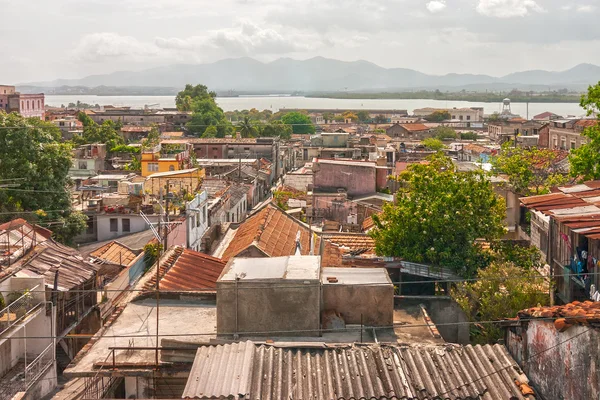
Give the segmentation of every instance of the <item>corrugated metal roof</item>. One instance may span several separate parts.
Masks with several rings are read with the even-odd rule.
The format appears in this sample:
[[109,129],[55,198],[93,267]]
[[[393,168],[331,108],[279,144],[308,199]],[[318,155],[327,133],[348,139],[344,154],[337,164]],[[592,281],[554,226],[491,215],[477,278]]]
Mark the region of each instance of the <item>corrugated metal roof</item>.
[[260,345],[247,341],[199,348],[182,397],[188,399],[203,399],[226,398],[261,400],[298,399],[455,399],[533,399],[533,396],[524,397],[515,382],[527,383],[527,378],[502,345],[471,346],[447,345],[440,346],[376,345],[351,345],[335,348],[280,347],[268,345]]

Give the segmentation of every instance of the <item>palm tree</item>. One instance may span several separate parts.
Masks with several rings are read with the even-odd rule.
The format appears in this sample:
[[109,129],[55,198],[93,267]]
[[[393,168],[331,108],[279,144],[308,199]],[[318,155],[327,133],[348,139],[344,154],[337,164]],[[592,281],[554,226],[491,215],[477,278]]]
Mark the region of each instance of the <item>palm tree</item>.
[[244,116],[242,122],[241,120],[237,126],[237,128],[240,133],[242,137],[246,138],[255,136],[256,130],[248,116]]

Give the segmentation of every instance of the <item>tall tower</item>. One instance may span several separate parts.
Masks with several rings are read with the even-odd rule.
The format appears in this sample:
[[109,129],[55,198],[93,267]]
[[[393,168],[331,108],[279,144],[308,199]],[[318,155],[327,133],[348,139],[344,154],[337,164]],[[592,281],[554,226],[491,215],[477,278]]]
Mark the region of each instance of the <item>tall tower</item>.
[[502,103],[503,103],[502,114],[508,115],[513,113],[511,111],[511,106],[510,104],[511,102],[509,98],[505,98]]

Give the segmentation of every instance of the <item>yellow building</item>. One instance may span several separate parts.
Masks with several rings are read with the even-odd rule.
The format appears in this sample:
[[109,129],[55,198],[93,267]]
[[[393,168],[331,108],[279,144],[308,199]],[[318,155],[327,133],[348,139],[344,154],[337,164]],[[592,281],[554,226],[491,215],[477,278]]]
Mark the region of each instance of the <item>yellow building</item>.
[[156,173],[179,171],[191,167],[189,166],[191,145],[187,143],[181,143],[180,146],[176,146],[176,148],[169,147],[169,152],[165,153],[160,144],[150,149],[142,150],[141,157],[141,176],[146,177]]
[[163,188],[163,194],[166,194],[166,186],[169,185],[169,192],[175,194],[183,192],[192,193],[196,193],[201,187],[205,172],[203,169],[193,168],[192,169],[180,170],[179,171],[154,173],[154,174],[148,176],[144,184],[144,189],[147,194],[151,194],[156,196],[160,196],[160,189]]

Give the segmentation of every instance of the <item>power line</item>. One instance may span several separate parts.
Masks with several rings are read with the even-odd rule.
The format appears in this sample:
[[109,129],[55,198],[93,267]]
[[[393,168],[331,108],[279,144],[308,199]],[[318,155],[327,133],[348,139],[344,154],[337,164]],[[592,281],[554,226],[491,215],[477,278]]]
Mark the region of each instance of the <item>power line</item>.
[[[264,335],[265,333],[274,334],[307,333],[323,332],[328,333],[345,332],[365,330],[400,329],[408,329],[415,328],[430,327],[432,324],[420,324],[408,325],[402,322],[394,324],[381,326],[350,326],[339,329],[334,328],[324,329],[286,330],[269,331],[229,332],[219,333],[219,335],[232,335],[236,334],[249,335]],[[4,338],[12,340],[35,339],[54,339],[71,338],[76,339],[93,338],[97,334],[82,334],[70,335],[68,334],[64,336],[27,336]],[[453,326],[502,323],[502,320],[490,320],[486,321],[469,321],[442,323],[435,324],[435,326]],[[193,337],[212,336],[218,332],[203,332],[201,333],[187,333],[159,334],[160,337]],[[139,338],[156,337],[156,333],[147,334],[100,335],[101,338]],[[530,318],[526,319],[519,319],[518,322],[545,321],[553,321],[557,318]]]

